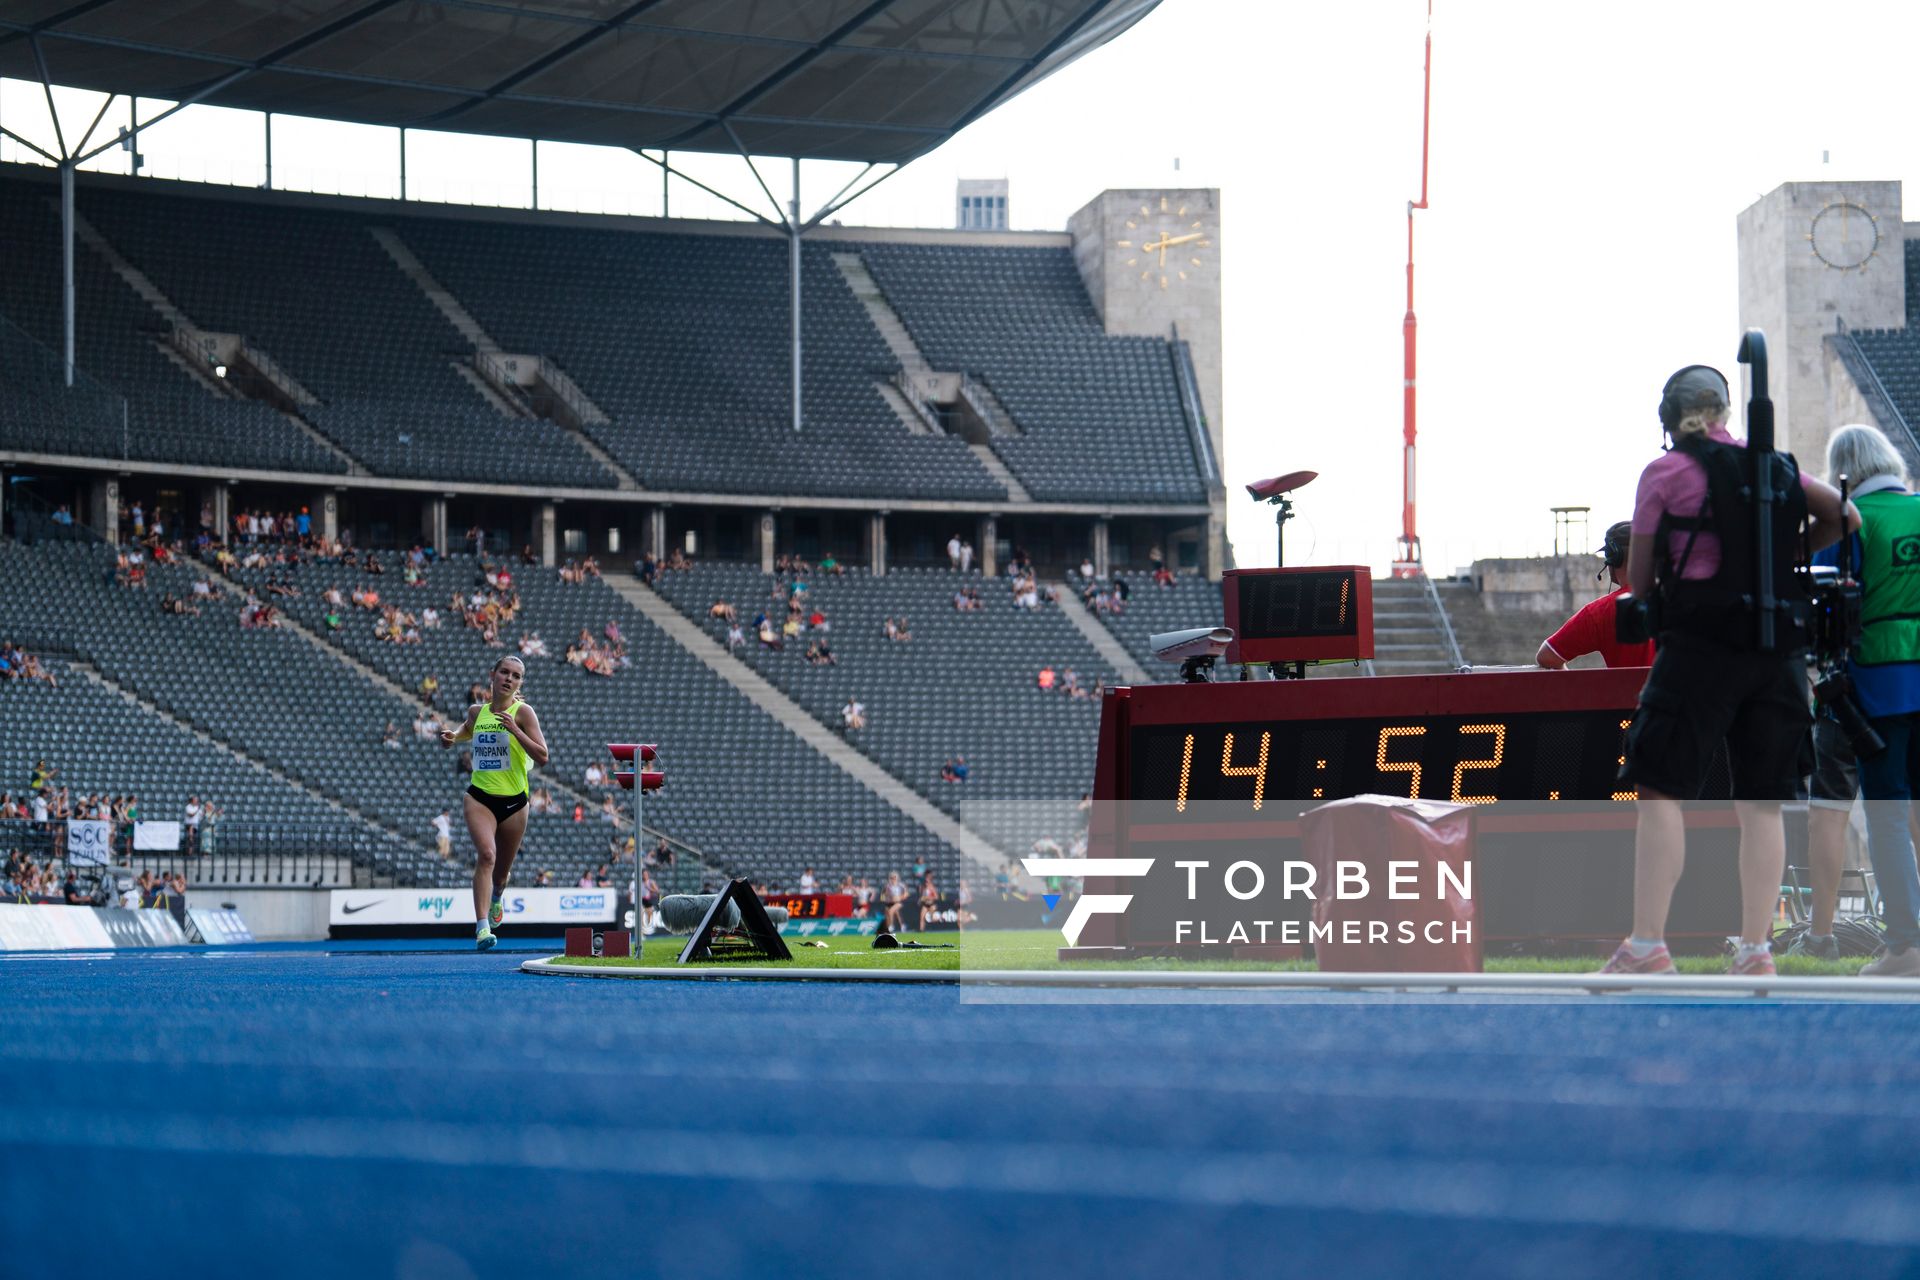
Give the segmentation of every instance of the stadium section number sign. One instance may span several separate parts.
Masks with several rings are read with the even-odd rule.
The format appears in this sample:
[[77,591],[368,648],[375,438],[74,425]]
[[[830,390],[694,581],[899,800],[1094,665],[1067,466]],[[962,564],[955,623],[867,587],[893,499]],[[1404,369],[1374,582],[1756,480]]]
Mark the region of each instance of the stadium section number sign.
[[1226,625],[1236,633],[1226,655],[1228,662],[1244,663],[1337,660],[1355,660],[1373,656],[1371,578],[1364,565],[1228,571],[1223,582]]

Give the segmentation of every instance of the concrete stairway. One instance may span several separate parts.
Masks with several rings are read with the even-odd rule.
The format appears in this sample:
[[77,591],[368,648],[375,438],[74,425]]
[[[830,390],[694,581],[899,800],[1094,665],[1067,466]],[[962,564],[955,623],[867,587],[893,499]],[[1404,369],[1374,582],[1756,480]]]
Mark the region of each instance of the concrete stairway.
[[988,444],[969,444],[969,448],[982,465],[1007,492],[1012,502],[1031,502],[1031,495]]
[[728,654],[724,647],[658,595],[631,576],[608,573],[603,580],[639,612],[753,703],[889,805],[956,849],[977,865],[969,874],[991,878],[990,868],[1003,864],[1006,855],[929,802],[817,720],[758,673]]
[[[453,293],[441,285],[393,229],[373,226],[368,232],[401,270],[480,355],[502,355],[503,349]],[[482,375],[466,363],[456,362],[455,368],[490,407],[508,418],[523,418],[531,416],[524,406],[511,402]],[[637,479],[584,431],[557,421],[598,464],[616,477],[619,490],[636,490],[642,487]],[[554,368],[547,374],[578,411],[583,421],[605,423],[611,419],[569,376]],[[554,362],[542,360],[543,369]]]
[[1112,632],[1089,612],[1073,587],[1066,583],[1055,583],[1056,599],[1062,614],[1087,640],[1123,683],[1131,685],[1145,685],[1153,682],[1150,676]]
[[930,366],[898,315],[889,304],[857,252],[838,252],[830,255],[856,297],[861,301],[874,325],[903,369],[911,376],[928,372]]
[[502,349],[488,334],[478,320],[447,290],[432,275],[392,229],[382,227],[369,228],[370,234],[403,272],[477,351],[495,353]]
[[69,660],[70,668],[88,680],[145,712],[167,722],[247,766],[326,805],[334,811],[363,823],[373,829],[392,834],[401,834],[358,810],[312,788],[299,779],[274,766],[249,755],[121,685],[84,660]]
[[1381,675],[1448,673],[1456,668],[1441,615],[1435,608],[1421,579],[1376,578],[1372,584],[1374,619],[1374,669]]
[[[89,221],[76,211],[74,215],[74,230],[77,239],[92,251],[170,326],[180,330],[200,330],[199,326],[178,307],[152,279],[126,259]],[[226,399],[244,398],[234,388],[193,365],[172,343],[162,338],[156,338],[154,344],[160,353],[209,394]],[[317,444],[346,463],[350,474],[367,475],[367,468],[299,414],[281,409],[283,416]],[[271,364],[263,353],[255,353],[264,363]]]

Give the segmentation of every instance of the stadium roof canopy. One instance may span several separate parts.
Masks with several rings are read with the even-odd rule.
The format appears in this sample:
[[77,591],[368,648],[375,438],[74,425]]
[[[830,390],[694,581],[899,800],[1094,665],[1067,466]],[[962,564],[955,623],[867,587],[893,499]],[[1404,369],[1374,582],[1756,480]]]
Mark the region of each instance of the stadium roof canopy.
[[628,147],[902,164],[931,150],[995,106],[1134,25],[1159,0],[9,0],[0,11],[0,74],[119,94],[381,125]]

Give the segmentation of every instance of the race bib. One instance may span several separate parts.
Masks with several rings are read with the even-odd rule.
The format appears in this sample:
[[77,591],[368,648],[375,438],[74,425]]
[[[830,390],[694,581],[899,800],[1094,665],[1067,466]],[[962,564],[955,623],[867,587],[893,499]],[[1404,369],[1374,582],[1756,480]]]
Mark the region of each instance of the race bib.
[[473,767],[475,772],[503,771],[508,768],[511,735],[504,730],[476,732],[473,738]]

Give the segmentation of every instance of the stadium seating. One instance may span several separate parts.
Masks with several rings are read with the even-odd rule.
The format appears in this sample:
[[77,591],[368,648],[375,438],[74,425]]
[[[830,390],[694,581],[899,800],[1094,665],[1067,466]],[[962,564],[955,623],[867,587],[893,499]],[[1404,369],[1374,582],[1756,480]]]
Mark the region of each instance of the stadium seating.
[[[0,721],[19,729],[31,725],[34,731],[0,734],[0,791],[24,798],[34,765],[43,759],[58,770],[52,785],[68,787],[76,804],[91,794],[137,796],[142,819],[181,820],[189,795],[217,804],[225,818],[209,828],[208,850],[237,855],[299,850],[358,851],[370,862],[406,860],[404,844],[297,790],[130,701],[88,676],[87,664],[45,655],[41,661],[58,679],[58,688],[35,680],[0,681]],[[439,868],[422,866],[416,872],[432,877]]]
[[[1897,411],[1909,426],[1909,438],[1895,441],[1909,459],[1920,446],[1911,433],[1920,423],[1920,242],[1904,241],[1907,309],[1906,327],[1894,329],[1851,329],[1857,347],[1881,382]],[[1819,459],[1802,459],[1802,466],[1817,466]]]
[[1157,338],[1106,336],[1067,248],[998,248],[884,243],[859,246],[872,275],[934,368],[972,374],[988,384],[1023,431],[1019,437],[994,439],[993,447],[1035,499],[1087,501],[1204,501],[1206,497],[1178,396],[1167,343]]
[[50,186],[40,181],[0,181],[0,245],[6,245],[6,270],[0,270],[0,367],[8,392],[0,398],[0,447],[57,453],[328,473],[345,472],[347,464],[267,405],[218,398],[202,388],[155,347],[165,323],[86,246],[76,246],[76,363],[81,371],[75,388],[66,388],[59,352],[62,340],[59,222]]
[[[791,886],[803,868],[879,876],[922,859],[945,875],[955,873],[958,855],[941,841],[883,804],[680,648],[602,582],[562,583],[552,569],[512,566],[523,612],[502,632],[503,648],[491,649],[448,608],[452,594],[473,592],[481,571],[473,557],[453,556],[429,567],[422,587],[404,586],[396,557],[388,555],[389,571],[375,578],[334,563],[308,563],[297,569],[236,570],[236,578],[258,584],[273,576],[291,577],[303,594],[281,601],[295,617],[321,632],[322,592],[337,583],[345,593],[371,582],[386,601],[416,613],[430,603],[444,612],[441,627],[422,631],[419,645],[393,644],[374,638],[375,613],[350,607],[330,642],[411,691],[429,674],[442,683],[438,704],[444,715],[463,714],[466,690],[525,635],[540,635],[552,656],[529,659],[525,698],[541,715],[553,755],[550,766],[534,774],[582,789],[589,761],[608,762],[604,744],[641,737],[661,744],[670,785],[649,799],[646,822],[690,846],[717,868]],[[576,825],[568,813],[532,821],[527,857],[562,874],[606,859],[612,833],[594,811]],[[601,640],[610,622],[623,633],[630,665],[610,678],[565,663],[565,647],[583,630]],[[445,792],[434,768],[428,795],[413,806],[422,822]],[[765,796],[738,794],[745,778],[765,788]],[[622,813],[630,813],[628,793],[612,792]]]
[[[913,789],[1010,850],[1022,853],[1036,835],[1058,836],[1060,831],[1027,832],[1020,802],[1070,802],[1091,789],[1098,701],[1039,690],[1036,677],[1043,666],[1074,670],[1084,688],[1116,681],[1085,637],[1051,604],[1034,611],[1015,608],[1006,581],[941,569],[898,569],[876,579],[863,569],[805,577],[807,610],[821,609],[837,665],[812,665],[804,659],[808,635],[787,641],[782,651],[765,650],[754,637],[753,619],[762,609],[782,623],[792,581],[764,576],[755,565],[708,563],[658,579],[661,594],[720,640],[726,624],[707,615],[719,599],[735,605],[749,641],[737,654],[818,719],[838,732],[847,700],[857,698],[867,709],[868,727],[847,735],[852,743]],[[964,755],[970,778],[962,785],[941,780],[942,761]],[[952,596],[967,585],[977,589],[984,608],[964,613],[955,610]],[[887,617],[909,622],[911,641],[890,641],[883,632]]]
[[415,218],[394,222],[404,241],[507,350],[553,357],[614,421],[590,427],[597,441],[649,487],[679,491],[1006,500],[1005,492],[959,439],[909,435],[873,386],[897,365],[822,245],[803,250],[805,435],[795,438],[790,419],[788,249],[783,240],[522,226]]
[[377,221],[367,215],[102,189],[84,191],[78,205],[104,236],[198,324],[212,331],[238,333],[257,345],[322,403],[302,411],[317,427],[376,474],[427,476],[441,479],[609,487],[618,482],[565,431],[543,420],[508,419],[492,409],[452,366],[472,348],[368,233]]

